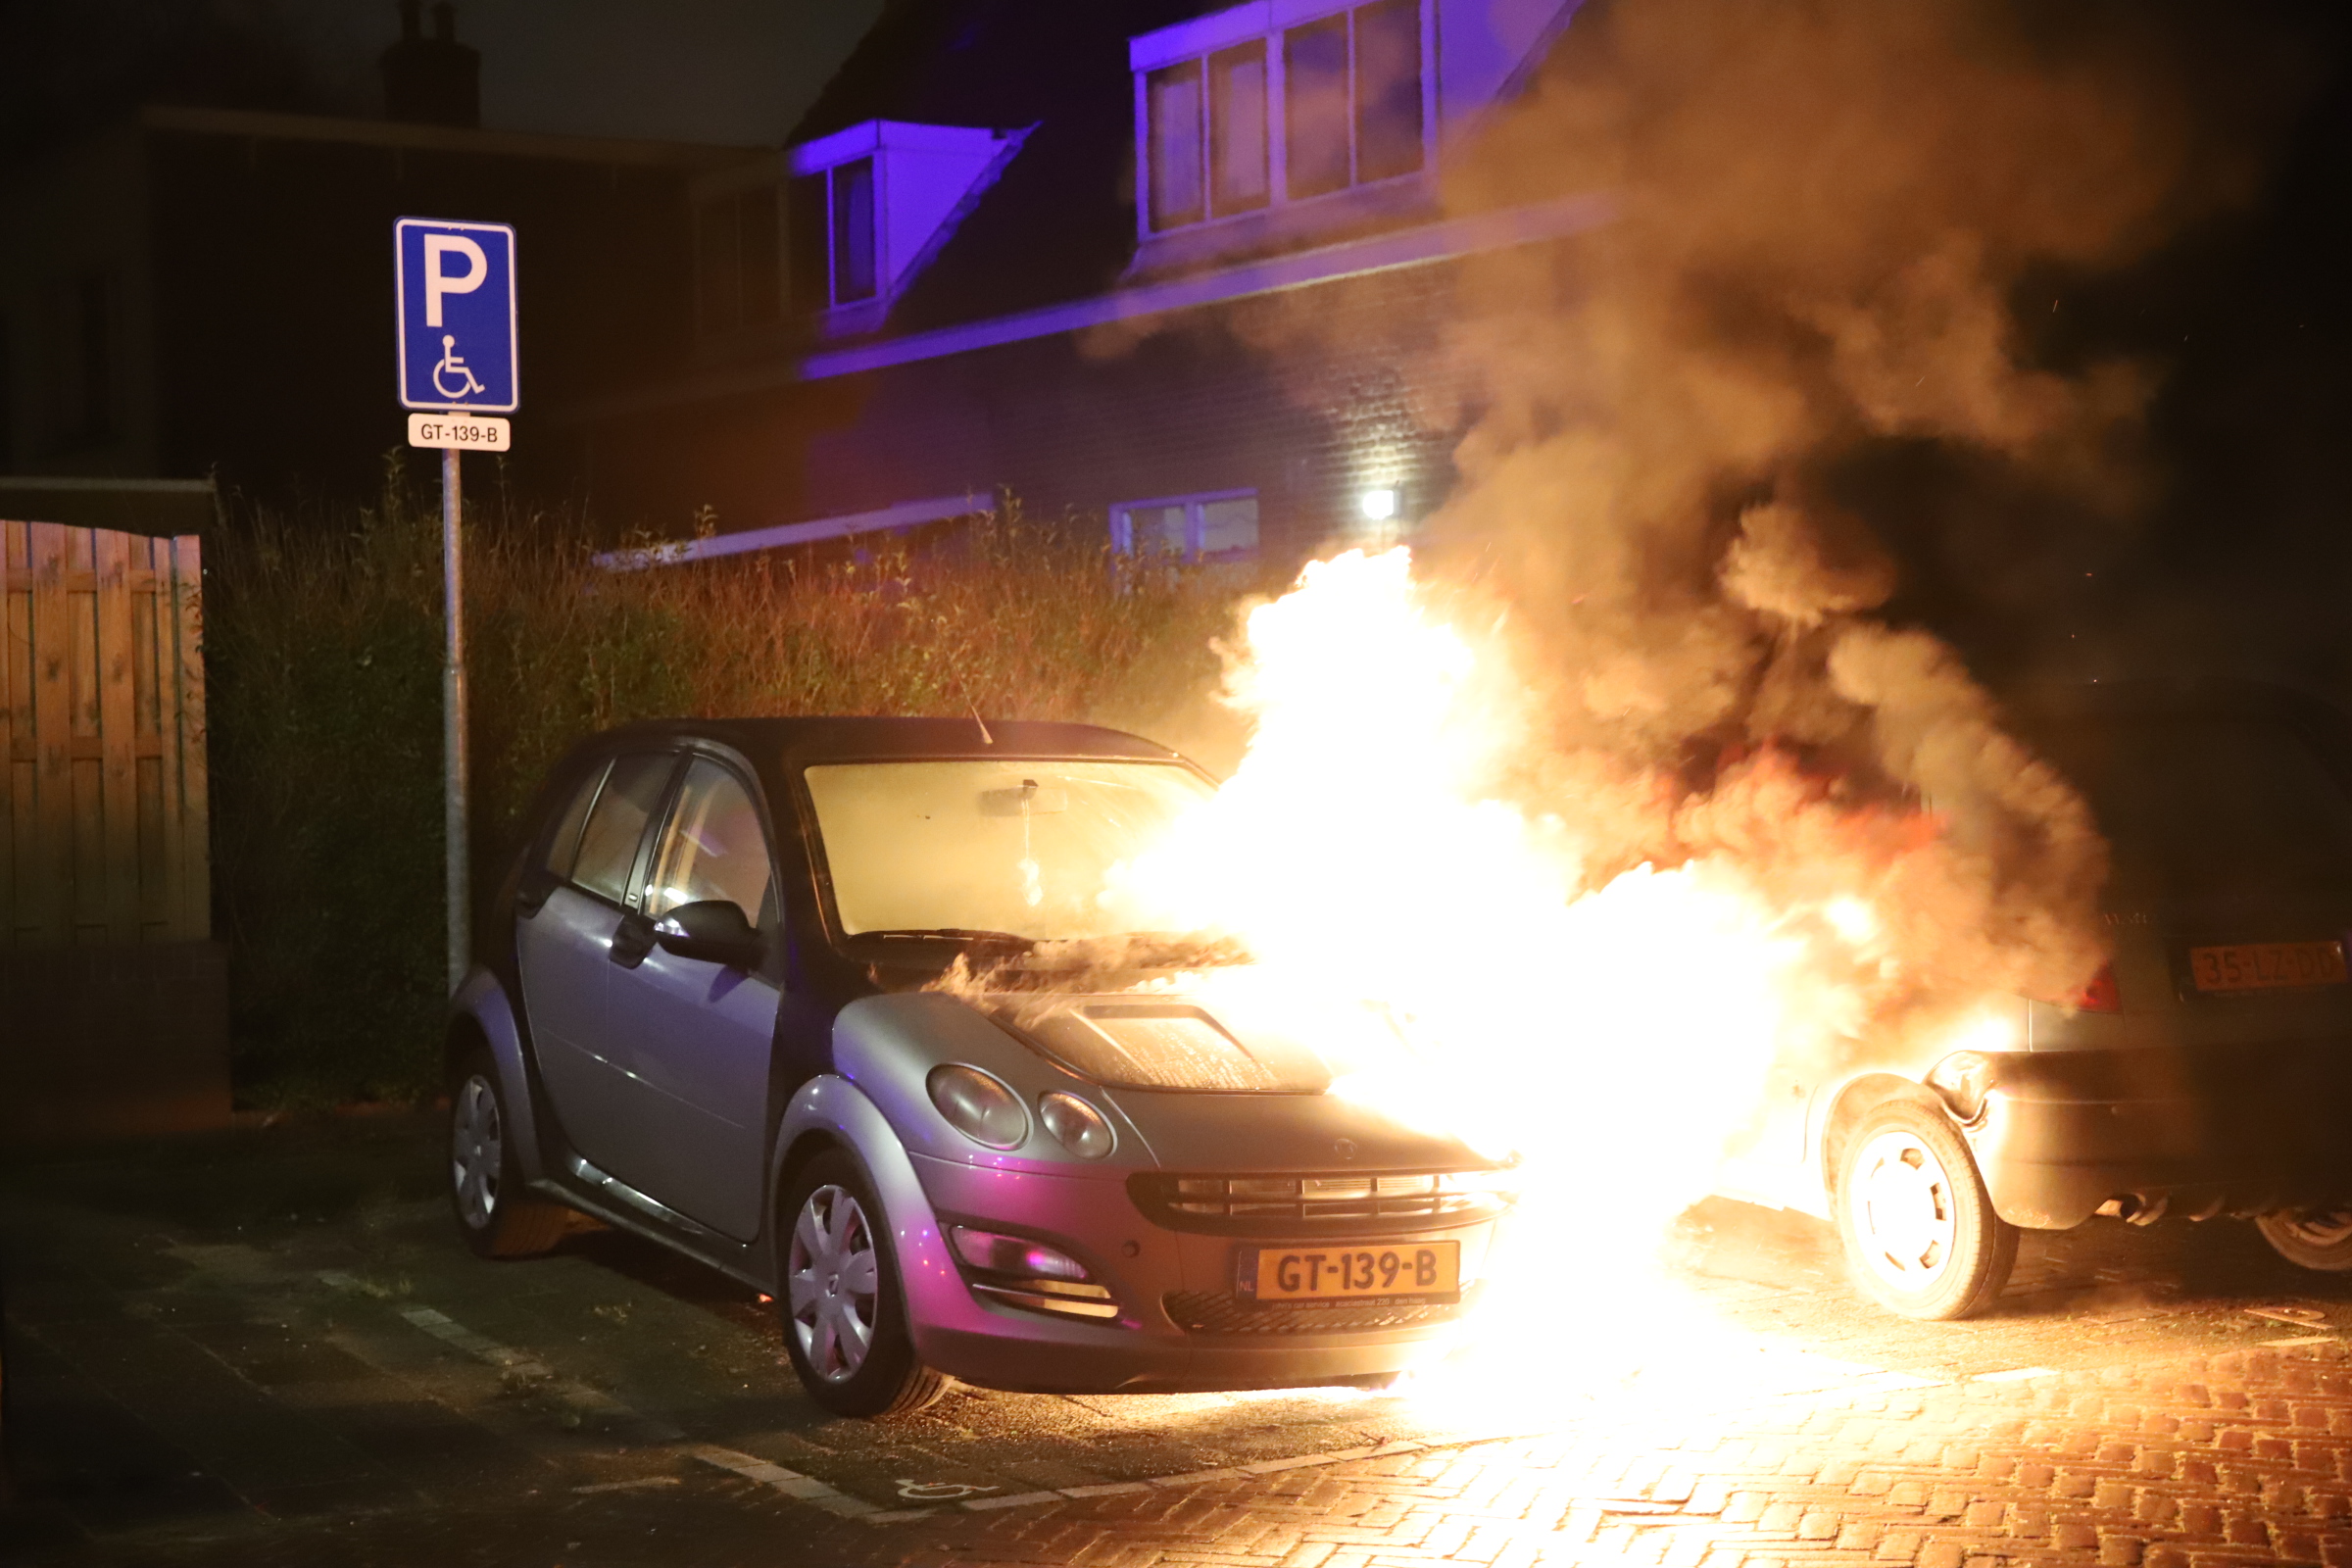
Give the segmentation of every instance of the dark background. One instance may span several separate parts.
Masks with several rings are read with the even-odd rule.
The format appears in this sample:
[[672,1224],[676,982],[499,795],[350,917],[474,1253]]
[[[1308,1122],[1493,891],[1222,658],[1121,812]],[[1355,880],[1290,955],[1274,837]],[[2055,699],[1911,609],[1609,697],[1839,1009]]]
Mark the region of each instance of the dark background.
[[[2352,30],[2342,6],[2307,0],[2117,7],[2097,0],[2033,0],[2049,26],[2154,25],[2207,64],[2194,114],[2214,140],[2255,148],[2263,171],[2255,200],[2188,230],[2129,271],[2101,277],[2028,277],[2015,307],[2027,354],[2056,367],[2128,352],[2163,372],[2151,425],[2152,491],[2128,518],[2086,517],[1998,490],[1999,480],[1945,452],[1889,450],[1856,480],[1873,521],[1902,562],[1904,588],[1891,612],[1943,630],[1989,673],[2052,665],[2084,672],[2216,666],[2286,676],[2339,695],[2352,691],[2352,639],[2344,631],[2352,572],[2352,495],[2345,473],[2352,433]],[[459,8],[459,36],[482,49],[486,127],[774,143],[798,118],[882,5],[881,0],[699,0],[673,5],[642,0],[470,0]],[[392,0],[0,0],[0,173],[146,101],[376,116],[381,103],[372,57],[398,30]],[[242,476],[263,493],[271,476]]]

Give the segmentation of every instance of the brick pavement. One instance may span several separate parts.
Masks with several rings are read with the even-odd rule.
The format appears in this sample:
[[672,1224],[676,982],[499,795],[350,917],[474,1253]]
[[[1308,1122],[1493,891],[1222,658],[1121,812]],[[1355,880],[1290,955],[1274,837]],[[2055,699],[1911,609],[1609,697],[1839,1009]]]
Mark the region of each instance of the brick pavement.
[[2352,1345],[2328,1336],[2318,1342],[2067,1375],[1713,1402],[1622,1396],[1586,1402],[1545,1435],[1392,1453],[1343,1463],[1113,1491],[1095,1497],[959,1511],[880,1526],[830,1516],[745,1479],[707,1469],[672,1486],[515,1500],[512,1506],[280,1527],[212,1542],[152,1543],[105,1559],[185,1568],[309,1563],[813,1564],[939,1568],[959,1564],[1081,1565],[1085,1568],[1422,1568],[1428,1564],[1628,1563],[1649,1568],[1811,1568],[1836,1564],[1974,1568],[2034,1564],[2202,1568],[2272,1562],[2352,1565]]

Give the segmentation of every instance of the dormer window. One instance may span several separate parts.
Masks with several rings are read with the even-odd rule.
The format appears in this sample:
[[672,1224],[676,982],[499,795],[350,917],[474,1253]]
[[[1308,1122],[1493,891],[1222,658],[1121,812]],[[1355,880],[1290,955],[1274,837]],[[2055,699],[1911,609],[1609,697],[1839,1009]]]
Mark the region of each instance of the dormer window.
[[790,298],[796,312],[817,317],[822,332],[854,332],[878,328],[890,303],[947,239],[963,214],[1017,152],[1026,133],[872,120],[790,149],[785,200]]
[[787,189],[792,249],[789,267],[795,310],[808,313],[872,299],[878,290],[874,158],[867,156],[790,179]]
[[1257,0],[1131,40],[1131,63],[1136,71],[1143,222],[1148,235],[1418,173],[1430,162],[1433,126],[1428,0],[1377,0],[1341,9],[1295,0]]

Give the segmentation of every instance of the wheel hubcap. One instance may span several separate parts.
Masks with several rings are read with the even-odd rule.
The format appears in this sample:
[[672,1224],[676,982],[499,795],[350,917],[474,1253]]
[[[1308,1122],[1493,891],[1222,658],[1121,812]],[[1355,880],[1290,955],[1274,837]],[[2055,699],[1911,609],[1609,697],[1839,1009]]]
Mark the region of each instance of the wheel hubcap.
[[855,1375],[864,1364],[871,1348],[876,1318],[879,1276],[875,1241],[860,1205],[847,1190],[828,1184],[812,1192],[796,1219],[788,1258],[788,1304],[791,1327],[808,1366],[827,1382],[841,1382]]
[[1866,1261],[1881,1277],[1906,1291],[1932,1287],[1949,1265],[1957,1240],[1958,1222],[1948,1175],[1934,1152],[1913,1134],[1892,1130],[1871,1140],[1854,1165],[1848,1200],[1853,1226]]
[[503,1160],[503,1133],[496,1095],[485,1078],[474,1074],[462,1086],[453,1108],[452,1179],[460,1212],[466,1224],[476,1230],[485,1229],[496,1215]]

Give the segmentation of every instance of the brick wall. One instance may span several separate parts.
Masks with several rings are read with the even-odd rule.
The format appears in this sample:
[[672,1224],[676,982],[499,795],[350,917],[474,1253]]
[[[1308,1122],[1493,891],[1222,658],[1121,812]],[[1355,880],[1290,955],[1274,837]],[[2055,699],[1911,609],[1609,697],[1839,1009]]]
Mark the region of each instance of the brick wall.
[[608,514],[677,532],[694,505],[715,507],[722,531],[863,511],[921,497],[1009,489],[1033,517],[1079,514],[1098,525],[1112,503],[1248,486],[1259,492],[1262,541],[1267,555],[1300,554],[1360,529],[1356,497],[1368,486],[1400,488],[1405,522],[1432,511],[1451,486],[1450,454],[1468,393],[1440,353],[1446,326],[1493,304],[1454,263],[1349,278],[1155,319],[1146,333],[1107,328],[954,355],[598,432],[599,482]]

